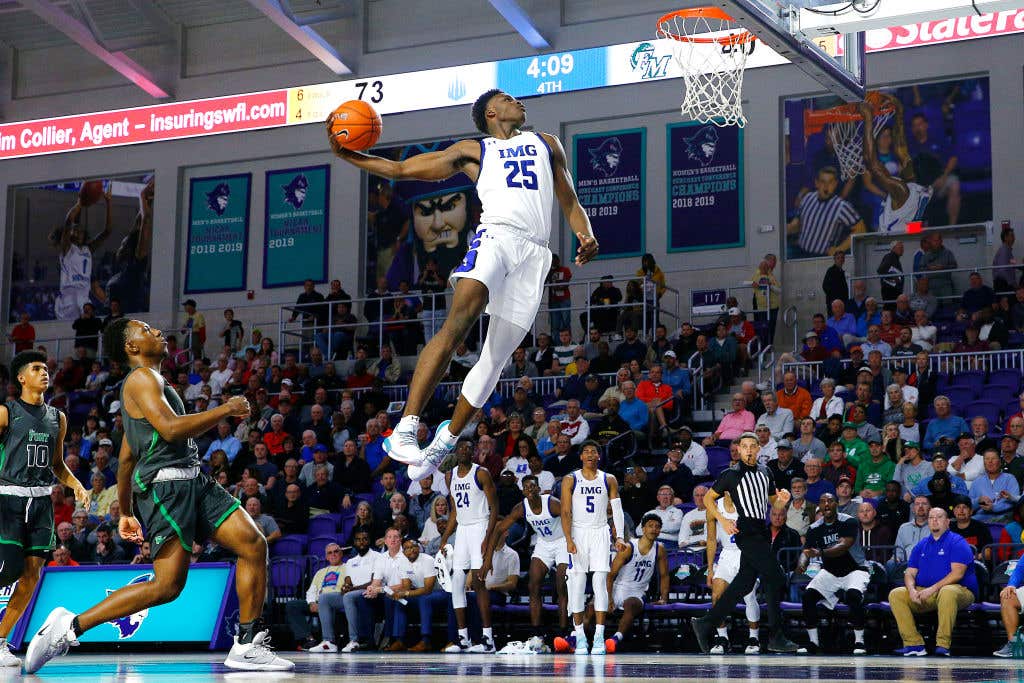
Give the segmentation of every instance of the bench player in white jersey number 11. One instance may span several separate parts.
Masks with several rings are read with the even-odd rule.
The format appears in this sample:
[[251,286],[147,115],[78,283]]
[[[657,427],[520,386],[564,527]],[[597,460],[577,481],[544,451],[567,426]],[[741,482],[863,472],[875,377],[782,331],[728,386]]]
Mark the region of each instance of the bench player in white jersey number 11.
[[[474,182],[483,208],[480,225],[461,264],[449,276],[455,287],[451,309],[439,333],[423,348],[411,381],[403,417],[384,446],[392,459],[410,465],[409,476],[415,481],[433,472],[454,449],[458,435],[490,395],[507,360],[525,337],[537,314],[552,256],[548,247],[555,198],[579,242],[576,265],[586,264],[599,251],[587,214],[578,201],[562,144],[554,135],[521,130],[526,120],[525,106],[513,97],[497,89],[484,92],[471,108],[474,124],[486,137],[482,140],[462,140],[445,149],[394,161],[342,148],[330,131],[332,118],[327,121],[329,141],[336,155],[363,170],[385,178],[441,181],[462,172]],[[441,379],[455,350],[484,310],[492,317],[478,362],[467,375],[452,419],[440,424],[431,443],[422,452],[416,438],[420,413]]]

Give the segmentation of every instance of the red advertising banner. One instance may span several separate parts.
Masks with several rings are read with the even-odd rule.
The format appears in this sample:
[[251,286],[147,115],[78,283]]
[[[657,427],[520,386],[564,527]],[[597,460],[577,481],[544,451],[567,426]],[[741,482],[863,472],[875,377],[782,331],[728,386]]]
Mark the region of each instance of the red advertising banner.
[[159,141],[281,126],[287,123],[287,89],[151,106],[13,123],[0,125],[0,159],[75,151],[86,149]]

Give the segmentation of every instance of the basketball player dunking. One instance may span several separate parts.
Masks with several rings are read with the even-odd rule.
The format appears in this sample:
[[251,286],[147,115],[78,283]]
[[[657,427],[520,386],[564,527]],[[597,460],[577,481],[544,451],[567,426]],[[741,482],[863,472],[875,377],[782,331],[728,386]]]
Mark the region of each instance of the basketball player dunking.
[[880,93],[883,100],[895,108],[893,119],[893,149],[900,166],[900,176],[893,176],[879,158],[876,149],[873,107],[867,102],[861,102],[859,106],[864,119],[863,148],[865,167],[873,182],[886,192],[878,222],[878,232],[904,231],[906,223],[919,220],[923,215],[932,195],[932,188],[915,183],[915,170],[908,149],[904,124],[902,103],[891,95]]
[[[480,225],[461,264],[449,276],[455,287],[451,310],[442,328],[422,350],[410,385],[404,415],[385,445],[390,458],[409,465],[409,475],[414,481],[432,472],[454,449],[457,437],[492,392],[505,363],[524,338],[538,311],[552,256],[548,246],[552,224],[552,205],[555,198],[580,244],[576,258],[577,266],[590,261],[599,250],[587,215],[577,199],[563,147],[556,136],[522,130],[526,118],[525,107],[513,97],[495,88],[482,94],[472,106],[473,122],[486,137],[482,140],[462,140],[441,151],[417,155],[398,162],[344,149],[330,131],[332,119],[326,121],[332,149],[339,157],[368,172],[385,178],[439,181],[461,172],[475,182],[483,209]],[[480,359],[466,377],[452,419],[441,423],[431,443],[422,452],[416,438],[420,413],[442,377],[457,346],[484,310],[491,316]]]
[[90,302],[90,292],[92,288],[92,275],[93,253],[112,233],[111,192],[109,188],[103,195],[106,206],[104,230],[90,241],[80,222],[83,206],[80,200],[69,210],[63,226],[55,229],[49,236],[49,242],[59,253],[58,259],[61,273],[60,284],[60,291],[54,302],[55,317],[60,320],[73,320],[81,315],[84,304]]
[[195,439],[227,417],[247,417],[251,409],[246,398],[233,396],[221,406],[201,413],[186,415],[180,395],[160,376],[160,364],[167,355],[167,344],[161,332],[142,321],[124,318],[112,322],[104,332],[103,345],[111,359],[133,368],[121,386],[121,410],[125,431],[119,458],[117,491],[121,512],[119,531],[123,540],[140,543],[144,540],[140,523],[133,515],[133,497],[138,503],[151,545],[154,579],[125,586],[78,616],[60,606],[52,611],[31,641],[26,654],[25,671],[32,674],[52,658],[64,654],[82,633],[96,626],[174,600],[184,587],[190,565],[193,542],[209,537],[238,556],[236,585],[239,601],[239,632],[224,663],[228,668],[258,671],[292,670],[294,664],[277,656],[268,645],[268,632],[260,620],[267,584],[267,542],[257,526],[231,495],[201,470]]
[[63,486],[73,488],[77,502],[88,508],[90,494],[67,468],[63,459],[63,445],[67,427],[65,414],[43,402],[43,396],[50,382],[45,353],[29,350],[18,353],[11,362],[10,371],[20,389],[20,396],[0,405],[0,535],[0,587],[18,582],[0,622],[0,667],[21,666],[21,661],[10,652],[6,639],[20,618],[34,591],[47,556],[54,546],[54,514],[50,493],[56,477]]
[[[570,558],[568,573],[569,610],[572,615],[574,628],[575,655],[588,655],[587,641],[584,629],[585,621],[585,594],[587,574],[591,572],[594,597],[595,626],[593,647],[588,654],[606,654],[604,634],[606,617],[609,607],[609,600],[607,576],[610,569],[611,531],[615,536],[615,550],[622,553],[628,546],[624,539],[624,515],[616,478],[598,469],[600,454],[596,441],[587,441],[582,444],[580,455],[582,468],[561,479],[561,501],[570,501],[561,505],[561,522]],[[610,504],[614,530],[609,529],[607,513]],[[556,651],[563,648],[556,638]]]

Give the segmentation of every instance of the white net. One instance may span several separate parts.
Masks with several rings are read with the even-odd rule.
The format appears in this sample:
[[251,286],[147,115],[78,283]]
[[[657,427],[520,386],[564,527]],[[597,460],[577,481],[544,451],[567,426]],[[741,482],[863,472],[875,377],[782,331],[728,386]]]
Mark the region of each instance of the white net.
[[713,11],[708,14],[682,16],[678,14],[668,15],[659,22],[658,38],[673,38],[673,54],[684,78],[684,95],[681,106],[681,113],[692,120],[723,126],[745,126],[746,122],[742,107],[742,87],[746,61],[755,44],[753,36],[723,15],[719,16]]
[[[844,181],[862,174],[865,170],[863,150],[864,121],[859,117],[855,120],[839,121],[828,124],[826,134],[839,161],[841,177]],[[877,113],[874,118],[873,132],[876,138],[887,125],[891,122],[894,112],[890,110]]]

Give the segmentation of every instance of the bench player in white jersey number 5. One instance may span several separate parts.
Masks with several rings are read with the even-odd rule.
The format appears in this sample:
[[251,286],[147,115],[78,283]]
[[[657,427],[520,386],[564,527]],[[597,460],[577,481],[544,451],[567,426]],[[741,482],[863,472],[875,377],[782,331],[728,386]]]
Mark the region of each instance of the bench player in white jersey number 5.
[[[494,389],[504,364],[521,342],[536,317],[552,255],[548,247],[555,198],[579,242],[576,265],[584,265],[599,251],[587,214],[578,201],[561,142],[552,134],[522,131],[526,117],[525,106],[513,97],[497,89],[484,92],[471,108],[475,125],[486,137],[482,140],[461,140],[446,149],[394,161],[342,148],[330,130],[332,117],[327,122],[329,140],[336,155],[363,170],[386,178],[440,181],[462,172],[474,182],[483,208],[480,225],[461,264],[453,270],[454,294],[450,312],[439,333],[423,348],[411,381],[403,417],[384,446],[392,459],[410,465],[409,476],[415,481],[432,472],[454,449],[458,435]],[[453,417],[439,426],[431,443],[422,452],[417,442],[418,417],[444,373],[455,350],[484,309],[491,317],[479,361],[466,377]]]

